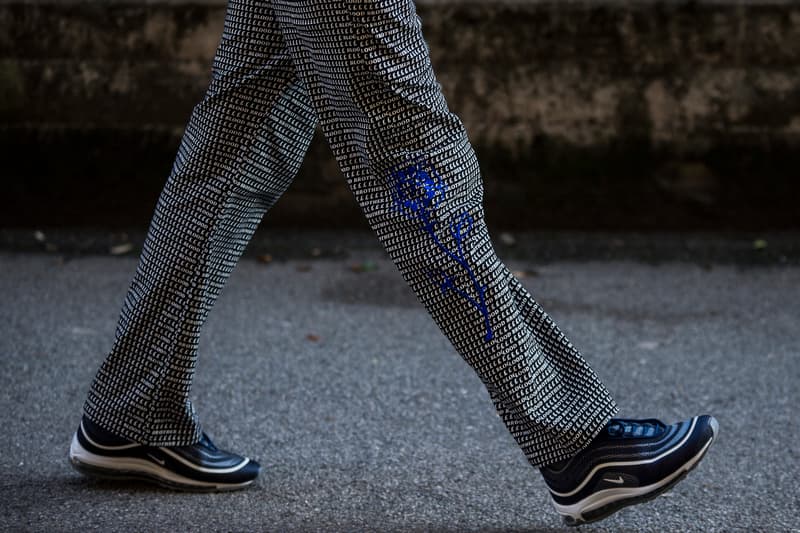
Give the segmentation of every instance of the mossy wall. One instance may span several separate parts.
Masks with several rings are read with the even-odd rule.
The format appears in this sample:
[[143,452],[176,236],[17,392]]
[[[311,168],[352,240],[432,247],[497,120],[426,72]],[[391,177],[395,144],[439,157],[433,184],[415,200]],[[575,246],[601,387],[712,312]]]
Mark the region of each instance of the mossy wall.
[[[799,227],[800,101],[800,4],[779,2],[632,2],[588,0],[581,2],[419,2],[418,8],[436,72],[452,109],[463,119],[481,161],[486,189],[486,205],[490,226],[535,229],[783,229]],[[171,165],[185,122],[209,81],[211,60],[222,29],[225,4],[180,2],[27,2],[3,0],[0,4],[0,150],[6,207],[0,216],[2,226],[146,224]],[[269,216],[270,224],[359,225],[364,223],[321,136],[316,141],[297,181]]]

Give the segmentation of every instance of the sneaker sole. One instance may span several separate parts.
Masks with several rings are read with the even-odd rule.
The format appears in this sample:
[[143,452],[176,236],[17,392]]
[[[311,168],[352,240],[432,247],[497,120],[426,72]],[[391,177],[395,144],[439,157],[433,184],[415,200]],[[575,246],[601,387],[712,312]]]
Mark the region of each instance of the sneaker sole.
[[195,480],[182,476],[143,459],[131,458],[110,458],[94,454],[85,449],[78,440],[76,433],[73,437],[69,453],[69,460],[74,469],[82,474],[95,478],[113,480],[136,480],[150,482],[169,489],[190,492],[217,492],[241,490],[251,485],[254,480],[240,483],[217,483]]
[[[687,474],[697,466],[718,434],[718,422],[713,417],[710,423],[712,427],[712,436],[699,452],[673,473],[657,483],[642,487],[608,489],[592,495],[572,506],[562,506],[553,501],[554,508],[562,515],[564,523],[568,526],[578,526],[602,520],[626,507],[646,502],[654,499],[669,490],[686,477]],[[582,510],[590,506],[594,507],[586,512]]]

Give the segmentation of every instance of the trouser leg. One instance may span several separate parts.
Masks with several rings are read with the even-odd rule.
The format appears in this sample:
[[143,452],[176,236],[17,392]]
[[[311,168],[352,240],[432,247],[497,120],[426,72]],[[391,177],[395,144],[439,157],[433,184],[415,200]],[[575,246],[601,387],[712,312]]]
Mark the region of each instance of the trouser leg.
[[200,438],[200,428],[189,397],[196,360],[200,331],[207,314],[267,209],[278,199],[296,174],[315,130],[316,120],[303,84],[299,82],[268,3],[252,0],[233,0],[228,4],[223,35],[213,61],[212,80],[203,100],[193,109],[170,175],[160,195],[132,283],[123,303],[112,349],[96,375],[84,407],[86,416],[116,434],[145,444],[166,446],[191,444]]
[[568,457],[589,443],[616,410],[613,399],[584,359],[529,293],[496,256],[484,220],[482,182],[477,161],[460,119],[448,109],[432,67],[412,0],[272,0],[299,77],[305,82],[324,132],[358,202],[396,266],[447,337],[484,382],[503,421],[533,465],[547,464]]

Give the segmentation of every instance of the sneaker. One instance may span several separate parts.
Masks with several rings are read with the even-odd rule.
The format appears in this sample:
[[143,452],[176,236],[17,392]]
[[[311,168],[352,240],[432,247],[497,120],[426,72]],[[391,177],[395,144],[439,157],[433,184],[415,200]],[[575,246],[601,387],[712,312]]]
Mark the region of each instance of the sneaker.
[[655,419],[638,420],[612,419],[590,445],[571,458],[540,469],[550,490],[554,507],[570,527],[600,520],[626,506],[649,500],[668,490],[697,465],[718,433],[718,423],[712,416],[704,415],[670,425]]
[[69,459],[74,468],[83,474],[95,477],[121,479],[139,479],[156,483],[167,488],[189,491],[211,491],[234,490],[245,488],[253,482],[260,472],[260,465],[253,460],[218,449],[204,432],[199,443],[187,446],[166,447],[146,446],[118,437],[99,427],[84,416],[70,446]]

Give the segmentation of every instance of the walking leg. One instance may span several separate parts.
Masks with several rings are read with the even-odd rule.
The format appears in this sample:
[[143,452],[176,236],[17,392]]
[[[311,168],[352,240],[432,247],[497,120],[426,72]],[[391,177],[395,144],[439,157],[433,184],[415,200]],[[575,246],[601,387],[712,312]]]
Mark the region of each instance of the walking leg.
[[120,314],[113,347],[95,377],[83,411],[89,419],[117,435],[151,446],[179,446],[192,444],[200,439],[199,423],[189,398],[201,328],[207,315],[265,212],[281,195],[296,175],[317,123],[304,84],[299,81],[269,4],[253,0],[230,0],[227,11],[224,32],[214,58],[211,82],[203,100],[195,107],[185,131],[172,171],[158,200],[139,262]]
[[484,220],[482,182],[477,161],[461,121],[448,108],[430,64],[429,54],[412,0],[371,0],[349,1],[273,0],[273,6],[300,78],[306,84],[325,135],[367,219],[409,285],[463,358],[473,367],[488,390],[503,421],[533,465],[547,464],[569,457],[589,443],[618,409],[608,392],[574,346],[495,254]]

